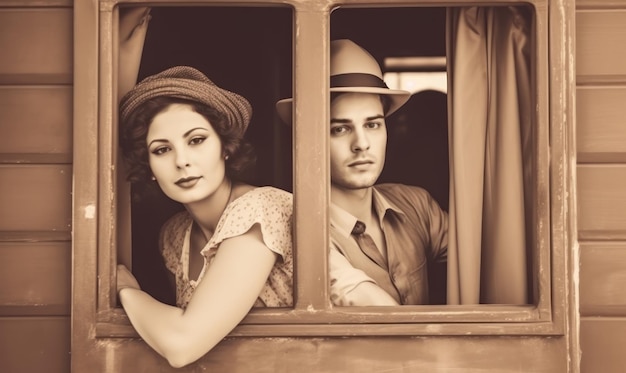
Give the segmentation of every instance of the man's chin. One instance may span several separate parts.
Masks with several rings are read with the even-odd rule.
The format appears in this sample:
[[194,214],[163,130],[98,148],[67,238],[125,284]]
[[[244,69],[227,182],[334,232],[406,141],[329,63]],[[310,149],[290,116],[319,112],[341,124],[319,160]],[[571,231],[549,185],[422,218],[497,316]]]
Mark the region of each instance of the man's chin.
[[372,180],[374,181],[347,182],[337,183],[332,183],[332,185],[341,189],[348,190],[358,190],[365,189],[371,187],[375,184],[376,180]]

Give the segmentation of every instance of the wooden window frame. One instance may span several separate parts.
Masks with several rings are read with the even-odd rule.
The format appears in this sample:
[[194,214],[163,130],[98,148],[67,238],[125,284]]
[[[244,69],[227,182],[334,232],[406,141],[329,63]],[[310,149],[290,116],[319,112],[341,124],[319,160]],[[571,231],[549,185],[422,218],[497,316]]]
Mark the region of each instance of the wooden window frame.
[[[574,72],[570,56],[573,42],[573,5],[566,0],[533,0],[523,3],[505,0],[485,2],[463,0],[441,3],[433,1],[396,0],[390,5],[381,0],[336,1],[318,0],[177,1],[173,0],[88,0],[75,3],[75,78],[73,264],[73,335],[100,338],[137,336],[122,308],[116,305],[115,268],[118,258],[131,249],[118,247],[119,238],[127,227],[118,225],[119,217],[129,213],[123,205],[124,192],[118,191],[117,124],[117,44],[118,5],[261,6],[287,6],[293,8],[294,28],[302,31],[294,34],[294,94],[295,100],[293,141],[294,177],[295,305],[290,309],[270,308],[253,310],[229,336],[363,336],[414,335],[418,336],[491,335],[562,335],[576,316],[571,313],[577,298],[572,273],[576,259],[573,254],[575,246],[575,144],[573,132]],[[514,306],[494,305],[464,306],[441,305],[382,307],[334,307],[329,303],[327,253],[318,249],[329,245],[328,208],[330,193],[329,150],[327,130],[317,122],[329,122],[329,95],[307,95],[307,92],[328,92],[330,13],[337,6],[429,6],[514,5],[526,4],[533,6],[536,23],[534,91],[536,95],[537,156],[537,245],[533,254],[535,304]],[[296,167],[302,160],[321,166],[317,168]],[[305,106],[297,97],[307,97]]]

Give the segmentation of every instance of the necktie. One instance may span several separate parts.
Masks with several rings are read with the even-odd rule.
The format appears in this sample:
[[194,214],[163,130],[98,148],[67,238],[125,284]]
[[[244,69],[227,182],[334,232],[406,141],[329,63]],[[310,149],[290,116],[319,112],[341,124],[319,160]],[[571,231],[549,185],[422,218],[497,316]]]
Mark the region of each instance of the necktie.
[[381,253],[377,247],[374,241],[371,236],[365,233],[366,227],[364,223],[360,221],[357,221],[351,233],[355,238],[360,248],[368,257],[382,268],[387,269],[388,267],[387,261]]

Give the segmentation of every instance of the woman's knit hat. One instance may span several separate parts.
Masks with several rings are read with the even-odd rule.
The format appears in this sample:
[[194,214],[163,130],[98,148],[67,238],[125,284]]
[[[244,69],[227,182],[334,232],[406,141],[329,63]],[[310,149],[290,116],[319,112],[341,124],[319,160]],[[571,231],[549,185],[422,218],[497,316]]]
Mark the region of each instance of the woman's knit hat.
[[188,66],[175,66],[155,75],[150,76],[142,80],[121,99],[120,108],[120,120],[124,125],[134,110],[147,101],[154,98],[163,96],[181,98],[201,103],[214,108],[223,113],[233,127],[239,129],[242,135],[246,130],[252,115],[252,109],[250,103],[243,97],[237,94],[219,87],[198,70]]

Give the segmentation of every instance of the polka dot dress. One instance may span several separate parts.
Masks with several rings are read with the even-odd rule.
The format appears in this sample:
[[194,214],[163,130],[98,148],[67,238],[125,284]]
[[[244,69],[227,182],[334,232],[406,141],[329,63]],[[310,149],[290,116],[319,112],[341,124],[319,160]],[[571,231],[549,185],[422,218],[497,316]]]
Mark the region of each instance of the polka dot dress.
[[165,223],[161,231],[160,244],[166,267],[176,276],[176,302],[179,307],[186,308],[196,286],[200,281],[215,256],[221,242],[228,238],[244,234],[255,224],[259,224],[264,242],[268,248],[279,256],[256,302],[254,307],[287,307],[293,305],[293,267],[292,244],[292,194],[273,187],[258,187],[244,194],[230,203],[226,208],[220,219],[213,235],[201,252],[205,259],[205,264],[197,280],[188,279],[190,237],[193,220],[186,211],[176,214]]

